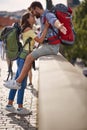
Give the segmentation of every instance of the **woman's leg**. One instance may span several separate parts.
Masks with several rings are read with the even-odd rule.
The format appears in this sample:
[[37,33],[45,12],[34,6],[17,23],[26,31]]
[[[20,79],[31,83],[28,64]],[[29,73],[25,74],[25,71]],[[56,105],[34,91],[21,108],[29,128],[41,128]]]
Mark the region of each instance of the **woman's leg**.
[[[27,75],[22,82],[21,85],[21,87],[18,91],[17,96],[17,100],[18,108],[22,108],[23,106],[24,93],[27,83]],[[18,70],[18,74],[20,75],[22,69],[25,61],[22,59],[20,59],[19,66],[20,66]]]
[[21,83],[25,77],[28,73],[31,68],[32,63],[34,60],[34,59],[30,53],[26,58],[24,65],[21,72],[19,76],[16,80],[18,83]]
[[8,105],[13,105],[13,103],[15,96],[17,90],[11,89],[9,93],[8,101]]
[[26,76],[22,82],[21,87],[22,88],[18,90],[17,99],[18,108],[23,108],[23,106],[24,94],[27,83],[27,78]]
[[[32,112],[27,109],[23,107],[24,94],[27,83],[27,75],[23,80],[21,84],[21,88],[18,90],[17,97],[17,102],[18,106],[17,110],[17,114],[22,114],[20,115],[26,114],[30,114],[30,112]],[[21,71],[24,63],[21,61],[20,69],[19,70],[19,74]]]
[[16,111],[15,107],[13,105],[14,100],[15,96],[17,90],[15,90],[11,89],[9,93],[8,103],[5,108],[6,110],[10,112],[15,113]]
[[[13,103],[16,93],[17,90],[13,89],[11,89],[9,93],[8,100],[8,105],[13,105]],[[17,70],[15,80],[19,75],[18,69],[20,68],[19,63],[20,62],[18,58],[17,63]]]

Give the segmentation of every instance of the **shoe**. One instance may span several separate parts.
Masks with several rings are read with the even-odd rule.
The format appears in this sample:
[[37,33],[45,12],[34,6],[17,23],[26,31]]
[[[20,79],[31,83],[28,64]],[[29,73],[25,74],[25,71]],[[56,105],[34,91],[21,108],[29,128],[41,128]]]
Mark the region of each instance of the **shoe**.
[[19,108],[16,110],[16,114],[21,115],[26,115],[31,114],[31,111],[30,111],[25,108]]
[[33,88],[33,84],[31,83],[29,83],[28,86],[31,86],[29,87]]
[[6,80],[2,80],[5,82],[7,82],[7,78]]
[[16,113],[16,109],[11,105],[6,105],[5,110],[10,111],[8,112]]
[[20,89],[21,88],[21,84],[16,82],[16,80],[10,80],[6,81],[3,85],[8,88],[11,89]]

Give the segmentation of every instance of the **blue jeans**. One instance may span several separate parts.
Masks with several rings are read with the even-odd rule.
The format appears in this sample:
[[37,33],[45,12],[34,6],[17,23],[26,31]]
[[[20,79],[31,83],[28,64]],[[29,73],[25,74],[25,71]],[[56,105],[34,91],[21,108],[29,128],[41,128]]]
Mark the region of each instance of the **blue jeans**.
[[[16,93],[17,91],[17,104],[23,104],[24,94],[25,89],[27,84],[27,75],[22,82],[21,87],[22,88],[18,90],[12,89],[10,90],[8,99],[10,100],[14,100]],[[18,58],[17,61],[17,70],[15,79],[17,79],[17,78],[20,74],[24,64],[25,60],[20,58]]]

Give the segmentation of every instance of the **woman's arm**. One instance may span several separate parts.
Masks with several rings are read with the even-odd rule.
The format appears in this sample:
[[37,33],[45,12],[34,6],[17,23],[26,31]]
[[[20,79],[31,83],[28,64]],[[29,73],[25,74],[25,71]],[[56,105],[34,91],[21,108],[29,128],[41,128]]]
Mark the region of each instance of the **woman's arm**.
[[35,37],[35,39],[33,39],[39,43],[42,43],[44,40],[47,33],[47,32],[49,25],[47,21],[46,22],[44,28],[44,29],[40,38],[39,37]]

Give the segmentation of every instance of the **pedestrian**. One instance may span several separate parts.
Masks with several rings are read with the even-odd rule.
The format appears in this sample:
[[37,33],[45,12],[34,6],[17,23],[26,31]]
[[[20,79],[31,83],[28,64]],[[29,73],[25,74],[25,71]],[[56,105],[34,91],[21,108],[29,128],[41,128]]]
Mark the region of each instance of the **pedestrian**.
[[6,47],[4,42],[0,39],[0,47],[1,59],[4,60],[6,56],[7,67],[8,67],[7,73],[8,71],[8,75],[6,79],[6,80],[3,81],[7,81],[11,75],[11,80],[13,76],[13,69],[12,71],[13,61],[11,61],[8,57],[6,53]]
[[[45,31],[44,32],[46,33],[42,34],[42,37],[40,38],[37,37],[32,28],[33,28],[33,24],[35,24],[35,19],[33,15],[31,13],[27,12],[22,16],[21,26],[22,30],[23,43],[25,43],[27,39],[31,38],[29,39],[31,39],[30,44],[26,44],[23,49],[23,50],[20,54],[19,58],[17,60],[17,70],[15,80],[17,79],[17,78],[20,74],[25,61],[25,59],[28,53],[32,52],[34,45],[34,38],[37,42],[41,42],[43,41],[47,31],[48,26],[45,27]],[[30,113],[30,111],[23,107],[24,92],[27,84],[27,75],[26,75],[22,82],[21,87],[18,91],[18,93],[17,90],[13,89],[10,90],[8,98],[8,104],[6,106],[6,110],[11,112],[14,113],[16,112],[18,114],[25,114],[25,115]],[[16,95],[16,91],[17,93],[17,102],[18,106],[17,111],[13,105],[15,96]],[[31,67],[30,68],[31,70]]]
[[33,61],[32,66],[28,73],[29,81],[28,86],[32,88],[33,88],[32,77],[33,77],[32,73],[32,69],[33,67],[34,71],[36,70],[35,63],[35,61]]
[[0,57],[3,61],[3,42],[0,38]]
[[2,40],[0,38],[0,56],[2,59]]
[[[48,14],[48,10],[44,10],[42,4],[40,2],[36,1],[32,2],[29,8],[34,16],[36,16],[36,18],[40,18],[41,24],[41,30],[45,29],[45,26],[44,26],[46,22],[45,21],[45,17],[46,19],[46,20],[54,29],[53,29],[49,26],[46,37],[46,40],[45,38],[43,43],[45,44],[41,44],[41,46],[35,50],[30,53],[26,58],[25,63],[19,76],[16,80],[11,80],[5,84],[5,87],[10,88],[19,89],[24,78],[27,74],[31,67],[32,62],[36,59],[42,56],[53,55],[57,55],[59,50],[59,47],[61,42],[56,33],[54,32],[56,31],[58,34],[59,29],[62,33],[66,34],[67,29],[63,26],[63,23],[59,23],[61,22],[56,18],[55,14],[54,14],[50,12]],[[49,38],[53,36],[55,36],[54,43],[52,44],[49,42],[48,41]],[[56,30],[55,31],[54,31],[52,30]]]
[[8,71],[7,69],[8,74],[6,80],[4,80],[5,82],[9,80],[9,78],[12,79],[13,77],[13,73],[14,75],[13,71],[12,66],[13,68],[13,61],[11,61],[8,57],[6,53],[6,60],[8,68]]
[[6,47],[4,42],[2,40],[2,58],[1,56],[2,60],[4,60],[6,59]]

